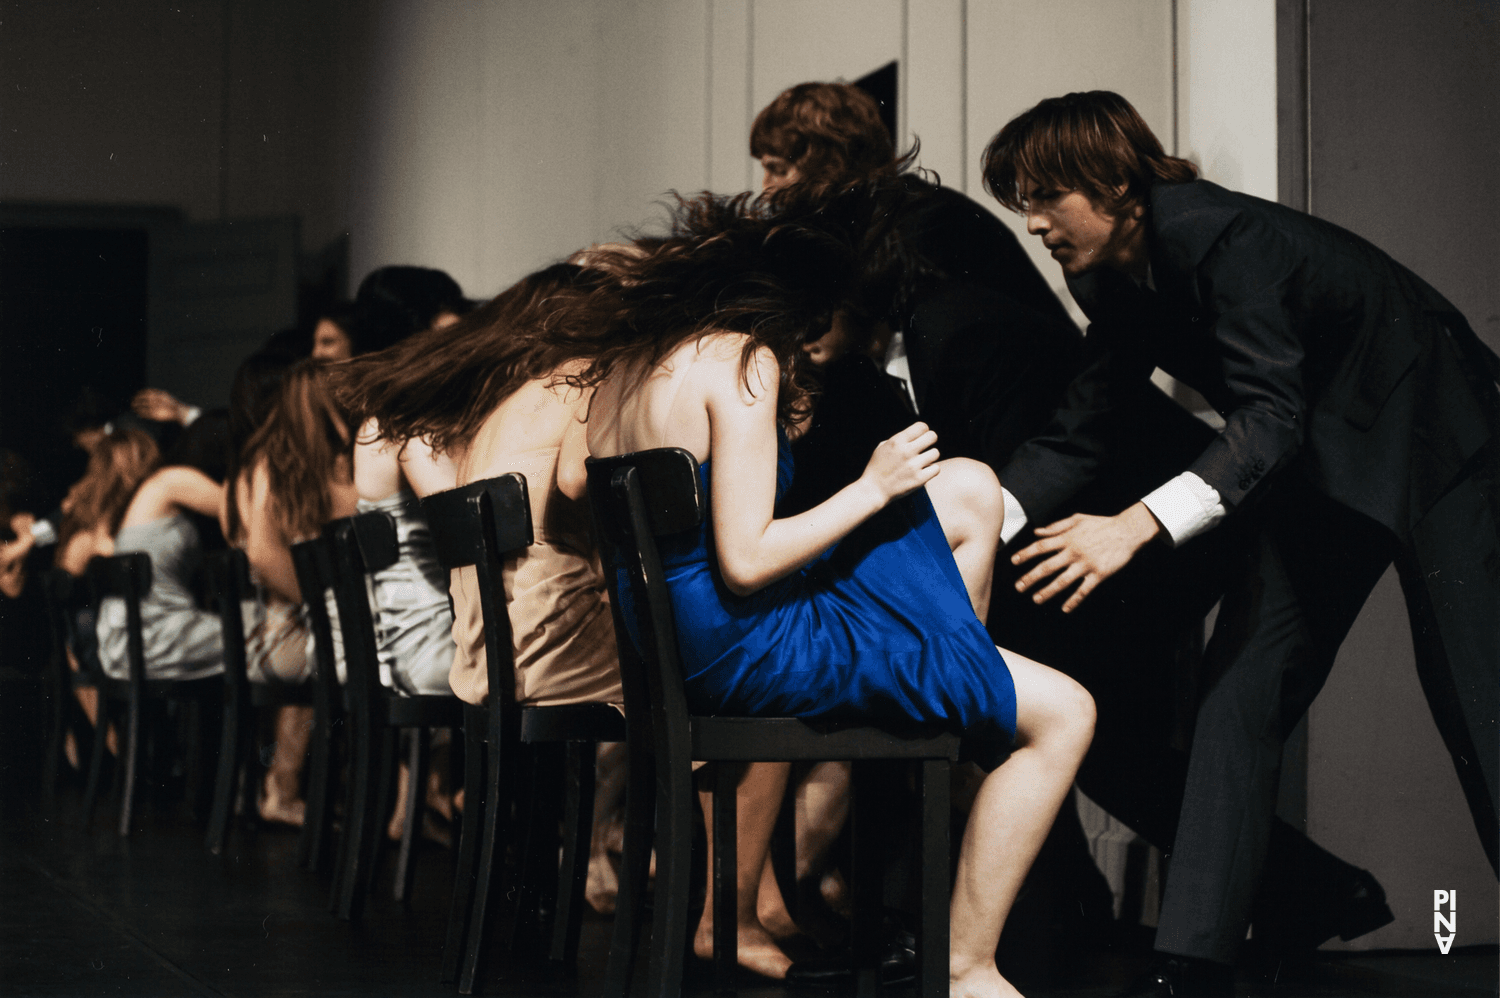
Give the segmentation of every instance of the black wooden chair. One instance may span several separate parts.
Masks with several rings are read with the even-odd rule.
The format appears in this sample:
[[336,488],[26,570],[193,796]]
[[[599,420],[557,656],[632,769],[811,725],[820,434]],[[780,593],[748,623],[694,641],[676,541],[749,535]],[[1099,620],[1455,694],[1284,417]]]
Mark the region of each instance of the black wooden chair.
[[152,586],[152,568],[149,556],[139,551],[110,557],[95,557],[89,564],[87,576],[96,610],[106,597],[118,597],[124,601],[127,623],[127,679],[115,679],[98,672],[91,679],[100,692],[98,720],[84,802],[84,823],[89,823],[96,800],[104,761],[107,725],[114,715],[123,719],[121,752],[121,802],[117,833],[124,838],[131,833],[135,799],[140,776],[142,741],[145,735],[146,716],[153,706],[172,698],[186,702],[198,719],[188,743],[187,784],[190,794],[196,791],[201,773],[202,712],[215,705],[221,694],[221,679],[217,675],[195,680],[147,680],[141,610],[141,602]]
[[51,645],[47,671],[47,682],[51,705],[51,722],[44,766],[43,786],[49,792],[55,787],[66,762],[66,739],[69,732],[74,734],[80,765],[91,746],[94,732],[75,694],[78,687],[93,687],[93,675],[82,662],[79,672],[69,666],[68,650],[74,625],[69,619],[89,604],[89,588],[86,581],[75,577],[61,568],[50,568],[39,576]]
[[[440,563],[447,569],[474,567],[484,627],[489,702],[465,707],[465,804],[454,893],[444,957],[443,981],[458,981],[460,993],[472,993],[478,980],[493,910],[491,895],[502,892],[495,878],[504,876],[506,844],[516,840],[517,863],[503,896],[511,900],[501,935],[502,949],[511,953],[519,928],[537,913],[549,881],[555,876],[555,905],[547,958],[569,968],[576,962],[592,826],[596,743],[625,740],[626,728],[620,713],[606,704],[531,706],[516,703],[513,641],[502,578],[504,561],[524,551],[533,538],[526,479],[513,473],[433,495],[422,500]],[[543,748],[565,745],[562,860],[558,864],[556,786],[546,784]],[[531,784],[518,794],[518,777],[529,774]]]
[[248,678],[245,636],[241,601],[254,593],[247,559],[242,551],[231,549],[208,555],[209,587],[221,617],[224,649],[223,717],[217,773],[206,841],[209,852],[220,855],[226,844],[236,793],[243,772],[247,811],[254,812],[257,795],[257,779],[262,769],[254,735],[254,723],[257,709],[295,704],[312,704],[311,684],[300,685],[253,682]]
[[[748,718],[693,715],[688,711],[672,607],[657,548],[657,538],[699,528],[707,512],[696,460],[683,449],[665,448],[588,461],[588,491],[609,575],[628,716],[630,777],[620,893],[604,993],[613,998],[629,991],[654,827],[657,863],[647,994],[667,998],[680,995],[688,926],[692,826],[698,806],[692,782],[691,762],[853,760],[854,774],[852,810],[854,915],[851,933],[858,992],[867,995],[879,986],[880,834],[889,820],[879,809],[880,766],[886,759],[918,762],[922,816],[921,896],[918,995],[931,998],[948,994],[949,765],[958,758],[959,737],[929,730],[898,732],[870,727],[831,728],[792,718]],[[714,977],[717,991],[733,991],[736,972],[736,766],[717,766],[713,780]],[[640,650],[624,626],[616,568],[623,569],[640,625]]]
[[384,512],[372,512],[331,522],[324,532],[332,544],[334,589],[346,667],[345,693],[350,719],[350,789],[334,890],[338,915],[345,919],[358,918],[375,876],[385,817],[391,809],[398,739],[403,728],[412,731],[409,779],[410,794],[395,878],[395,900],[404,901],[410,897],[427,775],[430,728],[461,728],[463,703],[452,695],[404,696],[381,684],[374,617],[365,577],[397,562],[399,552],[395,521]]
[[332,546],[327,538],[319,537],[290,546],[294,569],[308,614],[314,649],[315,663],[311,686],[314,717],[305,784],[306,812],[298,844],[297,863],[304,869],[314,873],[326,862],[331,836],[334,798],[336,793],[340,741],[336,734],[347,730],[342,690],[337,678],[334,639],[326,599],[333,575]]

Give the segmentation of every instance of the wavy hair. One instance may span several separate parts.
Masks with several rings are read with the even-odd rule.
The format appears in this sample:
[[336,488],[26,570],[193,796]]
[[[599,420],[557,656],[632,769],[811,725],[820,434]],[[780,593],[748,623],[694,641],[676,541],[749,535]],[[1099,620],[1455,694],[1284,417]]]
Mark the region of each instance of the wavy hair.
[[587,369],[567,379],[578,386],[594,385],[622,366],[642,380],[684,341],[721,330],[748,335],[740,363],[748,388],[750,363],[759,347],[771,349],[781,370],[777,418],[787,424],[809,411],[811,386],[798,360],[803,343],[826,332],[839,308],[865,312],[865,257],[869,247],[880,242],[895,216],[879,185],[859,185],[828,198],[808,185],[793,185],[769,195],[718,196],[705,192],[689,198],[675,194],[666,236],[636,238],[630,246],[597,248],[589,262],[614,277],[573,308],[550,317],[546,334],[558,343],[573,344],[573,354],[590,358]]
[[59,533],[58,551],[62,551],[75,534],[105,526],[111,536],[115,535],[134,495],[140,485],[161,463],[160,451],[154,440],[142,430],[131,428],[112,430],[92,449],[84,476],[70,488],[63,503],[64,517]]
[[1118,214],[1146,201],[1153,183],[1182,183],[1196,179],[1199,170],[1191,161],[1168,155],[1145,121],[1126,99],[1111,91],[1089,91],[1046,99],[1009,121],[989,143],[982,156],[984,187],[1004,206],[1014,211],[1026,210],[1026,198],[1021,186],[1025,180],[1058,190],[1081,190],[1108,213]]
[[881,118],[878,104],[872,96],[853,84],[829,82],[805,82],[782,92],[756,115],[748,142],[753,159],[773,154],[796,166],[804,182],[816,185],[824,194],[861,181],[893,176],[907,169],[916,160],[917,146],[898,158],[892,136]]
[[591,350],[586,337],[550,339],[543,335],[548,315],[567,308],[607,282],[603,272],[560,262],[529,275],[453,325],[417,334],[377,353],[362,355],[331,369],[332,388],[356,428],[372,417],[378,421],[380,438],[400,443],[420,437],[437,451],[447,451],[470,440],[488,415],[524,382],[549,375],[561,364]]
[[[240,469],[251,472],[264,461],[274,518],[287,539],[315,534],[330,519],[332,509],[328,486],[341,458],[351,456],[352,446],[349,421],[328,387],[326,363],[308,358],[298,362],[287,372],[265,421],[252,433],[240,456]],[[229,540],[242,544],[244,534],[233,482],[226,492]]]

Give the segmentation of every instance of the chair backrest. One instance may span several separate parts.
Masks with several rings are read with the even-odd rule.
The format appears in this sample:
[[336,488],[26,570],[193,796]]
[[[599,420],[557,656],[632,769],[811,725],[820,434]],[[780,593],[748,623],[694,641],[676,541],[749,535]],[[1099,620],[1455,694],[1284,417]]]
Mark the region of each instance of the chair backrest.
[[[439,564],[449,570],[471,566],[475,567],[483,624],[491,705],[513,705],[515,701],[514,644],[503,586],[503,565],[506,558],[529,547],[534,539],[526,477],[518,473],[511,473],[427,496],[420,501],[429,526]],[[450,576],[450,607],[452,601]]]
[[222,628],[226,682],[238,684],[248,682],[246,645],[242,606],[242,602],[253,591],[247,558],[243,551],[234,548],[210,553],[206,559],[211,600],[220,615]]
[[108,597],[120,597],[126,607],[128,676],[132,685],[144,683],[145,669],[141,600],[149,593],[152,582],[152,566],[149,556],[143,552],[133,552],[107,557],[94,557],[89,564],[87,574],[96,602]]
[[326,593],[332,587],[334,575],[332,545],[328,538],[322,536],[291,545],[290,549],[299,588],[308,613],[309,626],[313,635],[315,666],[314,706],[317,713],[331,719],[341,708],[337,674],[336,655],[330,618],[327,610]]
[[374,609],[371,605],[366,578],[368,574],[388,568],[400,558],[395,520],[386,512],[374,511],[332,521],[325,527],[324,536],[330,541],[333,561],[333,583],[346,669],[346,688],[352,703],[372,703],[382,692]]
[[52,665],[68,672],[66,650],[72,630],[68,617],[87,603],[87,585],[64,569],[53,567],[42,573],[38,580],[42,592],[49,634],[52,641]]
[[[634,727],[639,718],[650,717],[652,748],[658,759],[691,757],[689,721],[674,617],[656,539],[700,527],[706,514],[706,501],[695,457],[680,448],[664,448],[587,461],[588,489],[611,596],[627,715]],[[636,628],[627,628],[625,613],[631,612]],[[639,648],[630,636],[632,629],[639,635]]]

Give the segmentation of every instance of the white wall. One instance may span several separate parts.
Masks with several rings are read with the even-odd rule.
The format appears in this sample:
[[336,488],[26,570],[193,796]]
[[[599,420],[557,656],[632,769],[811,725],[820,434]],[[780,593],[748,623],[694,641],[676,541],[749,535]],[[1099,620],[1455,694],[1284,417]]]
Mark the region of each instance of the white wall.
[[[1373,241],[1448,296],[1492,347],[1500,346],[1500,177],[1495,164],[1500,158],[1500,14],[1464,0],[1437,0],[1419,5],[1342,0],[1311,0],[1311,211]],[[1404,601],[1394,572],[1388,572],[1364,607],[1309,718],[1308,825],[1313,838],[1372,871],[1384,884],[1397,922],[1348,944],[1333,942],[1329,948],[1435,947],[1431,918],[1433,889],[1454,889],[1469,900],[1457,934],[1461,945],[1494,943],[1500,935],[1494,879],[1418,682]]]

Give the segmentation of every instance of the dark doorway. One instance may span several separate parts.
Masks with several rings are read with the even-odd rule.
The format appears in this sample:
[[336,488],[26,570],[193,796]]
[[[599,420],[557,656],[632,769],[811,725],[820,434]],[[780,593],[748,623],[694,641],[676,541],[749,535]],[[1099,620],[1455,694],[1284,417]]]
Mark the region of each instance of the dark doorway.
[[875,99],[879,105],[881,120],[894,140],[897,134],[898,62],[894,60],[880,68],[854,81],[853,85],[863,90]]
[[108,229],[11,227],[0,229],[0,445],[20,454],[30,463],[53,500],[81,473],[86,456],[73,448],[61,424],[87,388],[102,398],[103,404],[121,412],[145,381],[147,312],[148,238],[145,229]]

